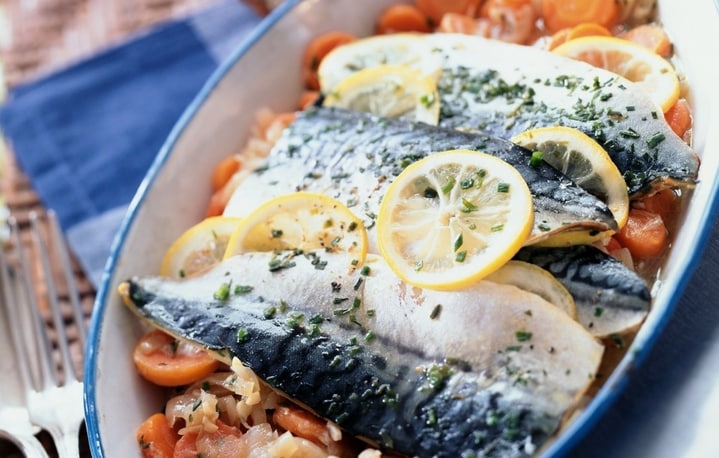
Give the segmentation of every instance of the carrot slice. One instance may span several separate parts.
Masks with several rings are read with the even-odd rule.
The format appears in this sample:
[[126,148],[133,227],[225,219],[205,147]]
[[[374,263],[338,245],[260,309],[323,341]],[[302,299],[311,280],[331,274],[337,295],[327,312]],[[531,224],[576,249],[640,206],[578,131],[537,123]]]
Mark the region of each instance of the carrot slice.
[[197,449],[197,443],[198,433],[187,433],[180,438],[177,443],[175,449],[174,453],[173,458],[198,458],[200,455]]
[[449,13],[454,13],[467,14],[473,17],[482,0],[415,0],[415,4],[420,11],[431,20],[433,24],[439,24],[444,14]]
[[673,45],[665,31],[659,25],[653,24],[644,24],[630,29],[624,36],[624,38],[643,46],[653,51],[663,57],[670,57],[673,53]]
[[330,440],[329,433],[325,421],[308,412],[295,407],[284,406],[280,406],[274,411],[272,419],[276,424],[295,435],[309,440],[319,445],[328,444]]
[[140,375],[156,385],[172,387],[186,385],[200,380],[214,372],[220,363],[207,353],[188,344],[177,340],[160,330],[153,330],[144,335],[137,344],[133,353],[133,360]]
[[211,181],[213,191],[217,191],[225,185],[240,168],[240,161],[233,155],[225,158],[218,163],[213,170]]
[[679,99],[665,114],[665,118],[667,122],[672,129],[678,136],[683,137],[692,125],[692,119],[690,107],[686,99]]
[[601,25],[594,23],[582,23],[571,28],[567,36],[567,40],[570,40],[582,37],[589,36],[612,36],[611,32],[605,27]]
[[569,33],[571,32],[571,28],[567,27],[557,31],[552,34],[547,44],[547,49],[551,50],[568,41]]
[[400,4],[391,6],[382,13],[378,21],[377,30],[377,34],[383,34],[403,32],[416,32],[427,33],[431,31],[428,19],[417,7],[410,5]]
[[479,16],[487,19],[490,15],[490,10],[496,7],[507,7],[515,10],[520,8],[532,2],[532,0],[486,0],[482,5],[479,11]]
[[336,47],[354,41],[356,37],[348,33],[337,31],[331,31],[317,37],[310,42],[305,51],[303,58],[303,64],[304,80],[305,84],[308,89],[319,90],[319,83],[317,75],[317,70],[323,58]]
[[309,107],[315,103],[319,97],[319,91],[309,90],[304,90],[300,97],[299,104],[299,109],[303,110]]
[[571,27],[584,23],[596,23],[608,29],[616,24],[619,16],[619,9],[617,0],[543,0],[542,5],[542,16],[544,23],[548,30],[552,33],[556,32],[564,28]]
[[210,201],[206,210],[206,217],[218,216],[222,215],[226,206],[229,201],[228,193],[224,192],[224,188],[221,188],[213,193],[210,199]]
[[636,258],[646,258],[658,256],[666,249],[668,241],[668,232],[664,223],[660,215],[644,210],[634,208],[630,210],[627,222],[620,232],[615,235],[618,241],[631,252],[632,256]]
[[136,439],[141,449],[141,452],[144,458],[172,458],[176,444],[179,438],[176,432],[171,428],[165,415],[161,413],[156,413],[151,416],[141,423],[136,432]]
[[679,207],[680,197],[671,189],[665,189],[641,200],[641,209],[660,215],[664,221],[672,221],[676,216],[680,209]]
[[461,33],[470,35],[475,34],[478,28],[478,24],[476,20],[468,15],[457,13],[445,13],[442,17],[436,32],[445,33]]

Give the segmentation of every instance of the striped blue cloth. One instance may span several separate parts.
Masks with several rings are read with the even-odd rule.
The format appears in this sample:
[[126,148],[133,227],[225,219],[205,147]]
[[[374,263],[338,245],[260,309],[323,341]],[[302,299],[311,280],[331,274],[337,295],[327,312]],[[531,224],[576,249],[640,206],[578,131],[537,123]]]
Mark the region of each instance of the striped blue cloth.
[[98,285],[117,229],[138,186],[175,122],[215,68],[260,21],[260,17],[241,1],[225,0],[212,5],[187,18],[166,23],[54,74],[14,89],[0,113],[0,125],[13,146],[20,168],[27,174],[44,205],[55,210],[77,258],[93,283]]

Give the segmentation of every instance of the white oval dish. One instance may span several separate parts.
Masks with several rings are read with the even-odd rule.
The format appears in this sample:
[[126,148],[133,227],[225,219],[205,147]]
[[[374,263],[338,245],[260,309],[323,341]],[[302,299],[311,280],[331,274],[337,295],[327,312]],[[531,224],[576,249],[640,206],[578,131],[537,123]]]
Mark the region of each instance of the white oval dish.
[[[385,0],[287,1],[272,13],[222,67],[216,71],[177,123],[139,189],[116,239],[97,298],[92,320],[85,365],[85,396],[87,428],[93,455],[97,457],[115,456],[120,449],[122,456],[141,456],[134,436],[136,427],[152,413],[161,409],[163,400],[159,392],[138,376],[130,357],[132,349],[144,330],[136,318],[122,305],[116,291],[119,283],[130,276],[155,274],[165,250],[181,232],[203,217],[211,191],[197,183],[209,183],[213,166],[229,151],[244,143],[257,110],[263,106],[278,111],[293,110],[301,90],[301,57],[306,44],[312,37],[330,30],[343,30],[359,35],[369,35],[380,12],[395,1]],[[706,153],[719,149],[719,130],[709,128],[719,122],[719,72],[715,65],[708,66],[716,57],[707,44],[719,42],[719,21],[715,5],[711,1],[693,2],[691,8],[671,0],[659,0],[660,18],[671,35],[683,70],[691,84],[690,100],[694,111],[694,146],[702,158],[699,180],[654,295],[653,308],[626,355],[595,397],[544,451],[543,456],[555,456],[567,453],[607,409],[625,384],[632,370],[646,358],[648,351],[666,324],[691,276],[701,249],[711,233],[719,187],[719,155]]]

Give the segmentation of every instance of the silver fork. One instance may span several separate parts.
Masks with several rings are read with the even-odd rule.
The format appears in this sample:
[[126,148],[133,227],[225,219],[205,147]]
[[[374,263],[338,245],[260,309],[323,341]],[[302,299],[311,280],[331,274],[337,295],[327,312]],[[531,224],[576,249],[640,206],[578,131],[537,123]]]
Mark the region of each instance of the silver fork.
[[72,360],[67,332],[58,300],[58,290],[53,273],[51,257],[61,265],[68,291],[69,304],[72,309],[72,318],[77,328],[77,337],[83,349],[85,342],[85,322],[67,250],[54,213],[47,212],[48,229],[47,242],[42,232],[38,215],[32,212],[29,217],[32,249],[39,261],[39,270],[45,285],[45,299],[50,310],[60,355],[62,372],[59,371],[53,357],[53,347],[44,322],[39,311],[39,299],[33,289],[30,267],[30,258],[20,239],[17,222],[10,217],[11,245],[14,249],[17,263],[13,272],[19,281],[18,293],[12,303],[8,303],[8,316],[18,364],[26,390],[26,398],[30,422],[49,432],[53,439],[60,458],[79,457],[79,431],[84,419],[82,382]]

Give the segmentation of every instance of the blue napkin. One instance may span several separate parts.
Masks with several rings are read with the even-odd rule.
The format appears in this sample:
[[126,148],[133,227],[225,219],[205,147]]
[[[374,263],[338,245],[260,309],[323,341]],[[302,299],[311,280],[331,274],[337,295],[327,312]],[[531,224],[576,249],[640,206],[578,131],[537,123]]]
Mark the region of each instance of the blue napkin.
[[0,113],[0,123],[15,152],[20,168],[26,173],[44,205],[55,210],[76,256],[93,283],[98,286],[115,233],[138,186],[174,124],[214,69],[260,21],[258,14],[239,0],[223,0],[187,18],[167,23],[54,74],[14,89]]

